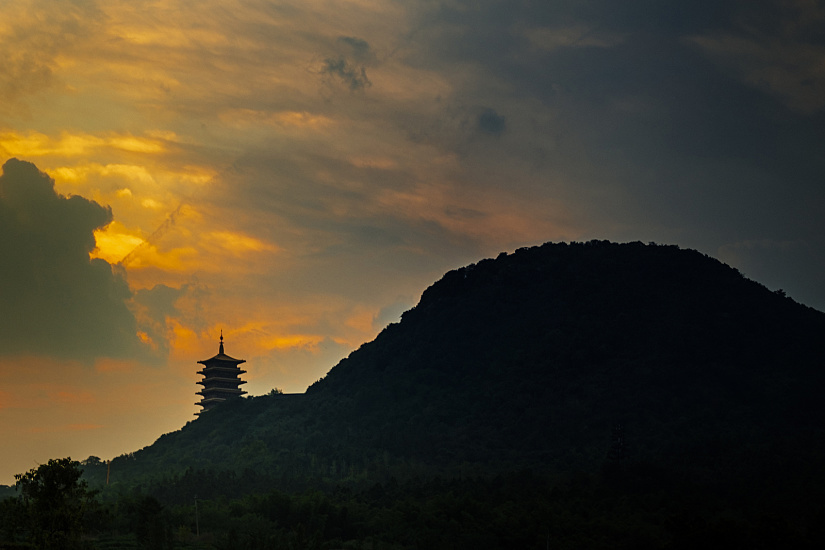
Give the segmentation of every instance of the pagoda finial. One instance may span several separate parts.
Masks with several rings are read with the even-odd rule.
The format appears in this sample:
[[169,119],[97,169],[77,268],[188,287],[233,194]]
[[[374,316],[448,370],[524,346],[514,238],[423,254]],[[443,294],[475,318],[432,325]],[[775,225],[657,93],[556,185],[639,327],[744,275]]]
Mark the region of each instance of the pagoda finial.
[[219,352],[220,354],[224,354],[224,350],[223,339],[222,330],[221,328],[220,337],[220,341]]

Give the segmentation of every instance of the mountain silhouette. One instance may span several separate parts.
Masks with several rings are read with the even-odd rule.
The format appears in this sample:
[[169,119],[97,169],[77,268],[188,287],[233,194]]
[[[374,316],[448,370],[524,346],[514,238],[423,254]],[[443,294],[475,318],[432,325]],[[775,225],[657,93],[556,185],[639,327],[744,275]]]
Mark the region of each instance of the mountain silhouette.
[[527,469],[550,476],[623,470],[645,472],[636,480],[677,479],[699,483],[738,482],[788,487],[821,478],[821,460],[825,453],[825,406],[821,397],[825,363],[825,315],[744,277],[738,271],[696,251],[652,244],[593,241],[586,243],[550,243],[485,260],[448,273],[424,292],[418,304],[349,356],[301,395],[273,395],[228,401],[148,447],[112,461],[113,482],[146,484],[163,476],[195,476],[197,471],[230,472],[236,491],[252,490],[264,483],[287,485],[299,482],[360,483],[391,477],[489,475]]

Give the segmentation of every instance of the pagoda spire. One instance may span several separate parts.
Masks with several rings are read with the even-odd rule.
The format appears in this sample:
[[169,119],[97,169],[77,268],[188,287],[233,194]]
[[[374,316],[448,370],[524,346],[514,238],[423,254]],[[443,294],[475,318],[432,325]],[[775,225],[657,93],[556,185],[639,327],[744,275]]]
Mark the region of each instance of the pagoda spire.
[[224,346],[223,341],[222,328],[220,332],[220,337],[219,354],[224,354]]

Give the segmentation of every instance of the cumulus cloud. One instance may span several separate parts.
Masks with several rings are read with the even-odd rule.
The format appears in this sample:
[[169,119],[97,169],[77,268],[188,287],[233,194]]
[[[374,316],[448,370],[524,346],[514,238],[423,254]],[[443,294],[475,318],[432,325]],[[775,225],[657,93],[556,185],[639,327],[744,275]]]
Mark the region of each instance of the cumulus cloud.
[[53,180],[30,163],[11,158],[4,164],[0,184],[0,254],[3,260],[0,266],[0,354],[43,353],[55,356],[89,360],[100,357],[129,357],[140,353],[142,348],[136,334],[136,321],[127,306],[131,293],[125,279],[106,262],[89,256],[95,246],[94,231],[107,225],[113,218],[110,210],[80,196],[63,196],[55,193]]

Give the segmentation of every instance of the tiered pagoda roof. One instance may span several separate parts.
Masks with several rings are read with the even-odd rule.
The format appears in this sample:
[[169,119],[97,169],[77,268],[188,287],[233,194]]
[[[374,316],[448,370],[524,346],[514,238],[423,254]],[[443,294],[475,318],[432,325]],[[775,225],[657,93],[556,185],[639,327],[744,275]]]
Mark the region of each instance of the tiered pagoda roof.
[[202,390],[195,393],[202,396],[201,401],[195,404],[204,408],[197,415],[228,399],[239,397],[247,392],[238,388],[247,382],[240,379],[240,375],[247,372],[238,367],[246,360],[233,358],[225,354],[224,350],[223,337],[221,331],[219,350],[218,354],[207,360],[197,361],[205,367],[196,374],[203,375],[204,379],[196,383],[204,386]]

